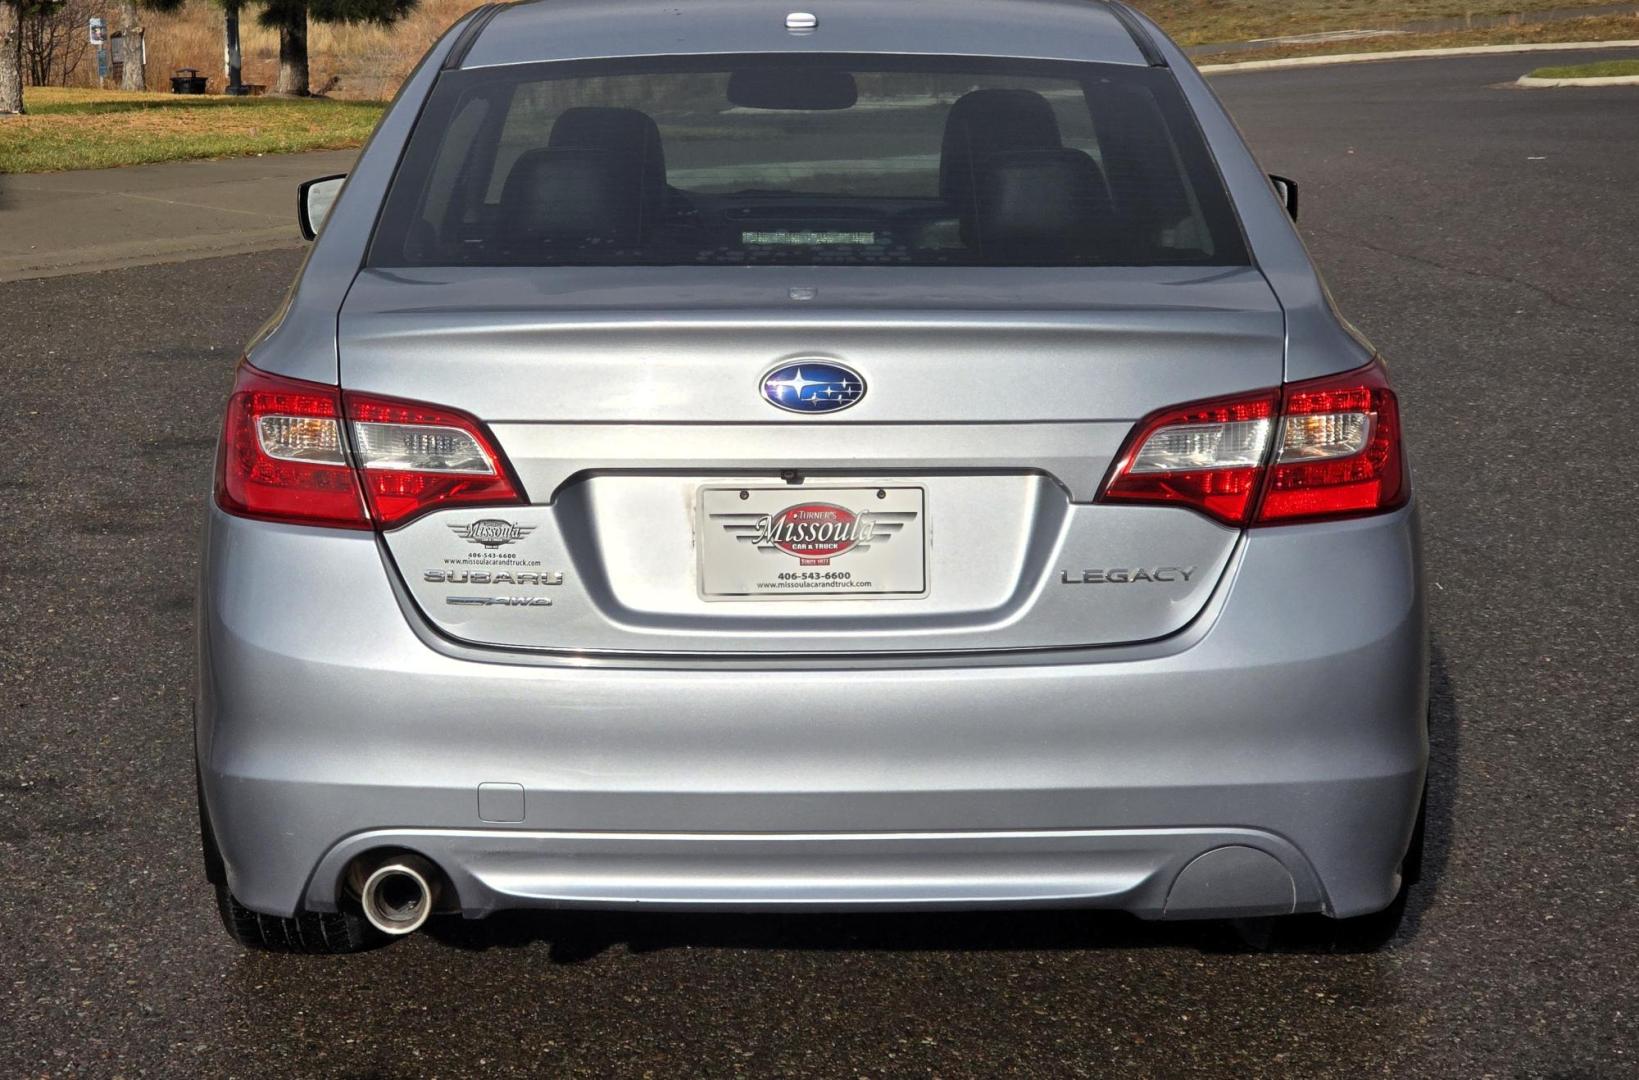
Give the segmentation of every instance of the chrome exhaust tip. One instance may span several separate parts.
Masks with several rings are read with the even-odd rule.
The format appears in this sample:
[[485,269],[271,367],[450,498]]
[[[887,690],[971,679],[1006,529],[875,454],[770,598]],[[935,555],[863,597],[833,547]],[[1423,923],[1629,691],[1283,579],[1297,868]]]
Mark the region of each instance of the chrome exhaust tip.
[[363,913],[371,925],[384,934],[398,936],[413,933],[425,923],[436,903],[438,874],[429,863],[419,857],[408,855],[391,859],[376,867],[365,880],[360,890],[360,899]]

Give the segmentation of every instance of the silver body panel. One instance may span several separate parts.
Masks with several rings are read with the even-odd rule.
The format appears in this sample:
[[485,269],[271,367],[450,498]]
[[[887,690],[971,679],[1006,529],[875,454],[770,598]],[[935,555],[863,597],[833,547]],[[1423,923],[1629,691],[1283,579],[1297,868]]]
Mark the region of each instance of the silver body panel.
[[[1285,320],[1265,280],[1251,268],[1137,268],[1004,271],[944,268],[918,273],[869,267],[761,268],[565,268],[484,270],[363,271],[349,291],[339,319],[344,385],[354,390],[427,397],[502,426],[512,422],[581,424],[692,423],[849,427],[868,424],[1028,424],[1119,421],[1122,430],[1155,407],[1280,383]],[[808,356],[832,358],[859,370],[872,388],[859,404],[835,416],[814,417],[771,410],[756,390],[765,369]],[[687,283],[687,310],[677,310],[666,281]],[[799,285],[815,288],[814,300],[792,301],[789,291]],[[531,497],[551,498],[536,482]],[[940,394],[925,392],[938,379]]]
[[[1413,512],[1257,534],[1244,543],[1214,600],[1186,631],[1147,645],[1003,654],[982,662],[959,654],[902,660],[714,662],[659,658],[622,663],[464,648],[419,631],[369,535],[247,521],[211,510],[206,546],[198,745],[206,799],[235,895],[256,910],[282,914],[336,904],[334,869],[360,840],[435,850],[451,873],[474,884],[459,900],[470,916],[500,907],[585,902],[662,833],[666,854],[639,892],[600,899],[630,903],[663,895],[694,906],[897,906],[912,887],[920,904],[1042,901],[1041,880],[1084,882],[1054,899],[1161,915],[1182,866],[1244,829],[1286,869],[1243,913],[1292,903],[1288,881],[1304,884],[1299,908],[1348,915],[1380,908],[1394,895],[1426,763],[1426,643]],[[853,849],[879,840],[904,872],[876,877],[879,893],[854,887],[821,838],[841,835]],[[526,789],[524,821],[497,826],[479,818],[478,785],[513,783]],[[780,859],[734,857],[746,832],[789,845]],[[902,862],[912,835],[931,834],[920,867]],[[1014,892],[993,879],[998,864],[1011,866]],[[1172,915],[1220,913],[1175,905]],[[809,867],[797,851],[827,855]]]
[[[1238,531],[1185,510],[1092,502],[1133,422],[1156,407],[1358,368],[1371,350],[1337,314],[1268,181],[1201,77],[1152,25],[1148,32],[1194,111],[1240,219],[1255,266],[1228,270],[607,269],[361,271],[371,229],[418,111],[472,15],[432,48],[364,149],[286,302],[246,351],[263,371],[463,409],[487,422],[520,477],[528,505],[432,513],[386,535],[280,525],[209,511],[201,571],[197,746],[205,808],[230,889],[253,910],[278,915],[335,908],[349,859],[377,848],[410,848],[436,861],[468,917],[519,906],[863,908],[1054,904],[1118,907],[1149,917],[1372,912],[1395,896],[1426,765],[1427,658],[1415,508],[1350,521]],[[724,0],[689,9],[580,1],[504,9],[470,42],[466,67],[600,56],[732,51],[922,52],[1144,63],[1134,37],[1104,5],[1082,2],[827,4],[812,35],[785,32],[784,11]],[[926,491],[928,592],[914,599],[709,600],[701,596],[697,528],[702,487],[779,484],[793,470],[806,486],[913,485]],[[858,406],[828,417],[783,414],[759,399],[756,380],[778,362],[818,355],[857,369],[872,386]],[[493,516],[529,528],[526,542],[476,549],[450,527]],[[1189,566],[1189,578],[1113,585],[1066,581],[1079,570]],[[478,795],[485,783],[522,791],[522,811],[499,820]],[[449,596],[539,596],[547,605],[448,604]],[[906,389],[936,373],[950,382],[939,395]],[[470,579],[524,561],[507,583]],[[427,571],[466,572],[459,594]]]
[[[656,284],[684,270],[576,269],[364,271],[348,295],[339,324],[343,384],[351,389],[438,402],[486,419],[534,504],[501,517],[536,529],[505,552],[567,575],[563,587],[517,590],[514,583],[428,582],[425,571],[459,566],[468,556],[447,525],[482,515],[435,514],[388,534],[387,544],[428,619],[460,640],[516,647],[598,651],[853,652],[1041,647],[1143,640],[1174,632],[1196,614],[1226,563],[1239,533],[1190,512],[1090,504],[1135,420],[1174,402],[1274,386],[1282,380],[1283,318],[1265,281],[1252,268],[918,273],[870,268],[693,271],[688,311],[646,309],[670,295]],[[941,586],[911,611],[878,601],[757,603],[707,604],[699,599],[697,492],[706,485],[775,483],[781,470],[797,470],[815,484],[917,484],[929,490],[930,568]],[[772,364],[789,362],[798,343],[802,353],[852,365],[873,389],[846,413],[818,418],[775,411],[756,393],[757,377]],[[1180,568],[1173,581],[1067,588],[1061,575],[1092,568]],[[818,283],[814,300],[790,300],[796,282]],[[516,604],[449,603],[487,596]]]
[[[928,578],[938,586],[911,600],[887,598],[779,599],[710,599],[699,595],[697,491],[734,483],[763,488],[767,477],[596,476],[568,488],[553,506],[431,513],[383,538],[423,616],[444,633],[467,642],[563,652],[846,653],[1013,649],[1098,644],[1159,638],[1177,631],[1198,614],[1227,566],[1240,534],[1191,512],[1167,508],[1069,504],[1063,492],[1041,476],[929,476],[918,483],[927,492]],[[524,538],[493,550],[464,541],[452,526],[487,517],[501,518],[530,530]],[[1086,583],[1086,569],[1175,569],[1161,580]],[[829,481],[790,487],[787,503],[822,498]],[[550,605],[449,603],[474,597],[550,599]],[[903,478],[850,477],[847,486],[903,484]],[[562,577],[538,584],[527,576],[545,573]]]

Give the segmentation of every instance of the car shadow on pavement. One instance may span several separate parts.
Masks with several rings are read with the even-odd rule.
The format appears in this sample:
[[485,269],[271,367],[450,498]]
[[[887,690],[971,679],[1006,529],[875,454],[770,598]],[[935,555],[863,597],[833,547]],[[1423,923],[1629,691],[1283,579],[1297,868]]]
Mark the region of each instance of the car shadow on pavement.
[[[1181,947],[1216,953],[1248,951],[1248,946],[1230,924],[1219,922],[1149,922],[1118,912],[1077,909],[845,914],[719,914],[583,911],[510,911],[477,921],[448,917],[430,921],[424,933],[446,946],[473,951],[547,945],[551,962],[574,965],[621,946],[636,954],[678,948],[905,951],[1067,950]],[[1402,948],[1414,940],[1423,918],[1437,896],[1449,853],[1458,753],[1458,702],[1438,640],[1431,646],[1429,783],[1422,876],[1409,892],[1403,923],[1386,948]],[[1365,951],[1368,946],[1316,945],[1300,934],[1263,944],[1256,951],[1303,953]]]
[[447,946],[476,951],[548,944],[551,962],[569,964],[590,960],[615,947],[638,953],[687,948],[828,951],[901,951],[1070,950],[1178,945],[1214,949],[1212,924],[1151,923],[1117,912],[1059,909],[1040,911],[867,913],[863,914],[749,913],[504,912],[476,922],[450,918],[429,923],[425,933]]

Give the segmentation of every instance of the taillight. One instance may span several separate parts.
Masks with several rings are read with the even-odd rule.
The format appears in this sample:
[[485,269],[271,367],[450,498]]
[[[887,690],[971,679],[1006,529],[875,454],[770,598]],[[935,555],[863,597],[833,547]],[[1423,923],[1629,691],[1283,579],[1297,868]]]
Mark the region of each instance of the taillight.
[[519,487],[511,479],[504,459],[481,424],[470,416],[436,406],[350,393],[344,395],[360,475],[372,516],[382,528],[391,528],[429,510],[464,504],[503,505],[523,502]]
[[340,423],[340,394],[333,386],[274,376],[242,362],[228,405],[217,474],[216,499],[223,510],[242,516],[282,522],[359,529],[371,527],[353,470],[348,464]]
[[395,527],[428,510],[459,504],[505,505],[523,502],[520,490],[483,425],[465,414],[425,404],[341,393],[333,386],[275,376],[241,363],[227,412],[217,483],[217,503],[229,513],[268,520],[346,528]]
[[1281,523],[1383,511],[1403,505],[1406,495],[1397,405],[1380,361],[1361,369],[1242,396],[1183,405],[1152,414],[1139,424],[1119,458],[1101,498],[1105,500],[1185,505],[1232,525]]
[[1155,413],[1142,422],[1127,446],[1103,495],[1108,500],[1180,504],[1197,509],[1229,524],[1245,524],[1257,494],[1278,404],[1278,393],[1272,390],[1244,397],[1195,403]]
[[1337,376],[1289,385],[1283,405],[1282,436],[1257,518],[1258,522],[1284,522],[1383,511],[1403,505],[1407,498],[1397,401],[1379,361],[1364,368]]

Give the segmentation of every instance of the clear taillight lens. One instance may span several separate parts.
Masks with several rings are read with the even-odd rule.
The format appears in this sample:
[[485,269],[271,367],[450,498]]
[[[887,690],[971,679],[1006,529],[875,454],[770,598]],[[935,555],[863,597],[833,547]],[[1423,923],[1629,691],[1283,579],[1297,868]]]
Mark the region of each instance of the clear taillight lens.
[[1183,424],[1160,429],[1144,442],[1128,469],[1129,473],[1136,474],[1229,468],[1256,467],[1262,463],[1268,443],[1271,421],[1267,418],[1211,424]]
[[1284,417],[1281,422],[1282,436],[1277,462],[1282,463],[1320,460],[1350,456],[1364,449],[1372,424],[1372,413],[1351,412],[1310,416]]
[[288,461],[304,461],[335,465],[346,465],[346,455],[341,443],[339,424],[335,419],[272,414],[256,417],[257,443],[262,452],[271,458]]
[[1186,505],[1228,524],[1281,523],[1384,511],[1403,505],[1407,497],[1396,399],[1379,360],[1359,370],[1239,397],[1184,405],[1153,414],[1138,425],[1102,494],[1103,500]]
[[[470,416],[437,406],[350,394],[344,396],[333,386],[279,377],[241,363],[227,411],[217,478],[217,502],[227,512],[266,520],[347,528],[394,527],[430,510],[454,504],[502,505],[523,502],[521,491],[484,427]],[[353,445],[350,457],[342,426],[345,417]]]
[[476,437],[458,428],[354,421],[352,429],[361,467],[367,469],[492,475],[495,471]]

